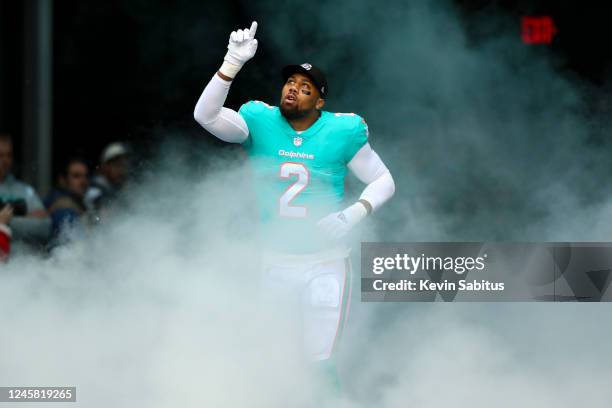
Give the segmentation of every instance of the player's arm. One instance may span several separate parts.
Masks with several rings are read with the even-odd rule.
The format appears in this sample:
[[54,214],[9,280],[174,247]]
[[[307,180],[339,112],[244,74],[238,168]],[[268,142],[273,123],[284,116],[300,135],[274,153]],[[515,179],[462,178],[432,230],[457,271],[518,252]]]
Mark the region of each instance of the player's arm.
[[253,22],[250,29],[240,30],[231,33],[228,46],[228,51],[225,56],[222,66],[207,85],[199,99],[194,110],[194,118],[202,127],[220,139],[227,142],[242,143],[247,139],[249,132],[247,125],[241,115],[230,109],[223,107],[227,97],[231,83],[244,64],[254,56],[257,48],[257,41],[254,37],[257,29],[257,22]]
[[363,204],[366,208],[368,214],[378,209],[394,195],[395,191],[395,184],[392,175],[379,156],[371,147],[367,142],[355,155],[347,166],[358,179],[367,185],[363,191],[358,202]]
[[367,142],[355,155],[347,165],[348,167],[359,180],[367,184],[358,201],[342,211],[330,214],[319,221],[318,225],[330,235],[336,238],[344,236],[352,228],[372,212],[378,209],[393,196],[395,189],[395,183],[389,171],[375,151],[374,151]]

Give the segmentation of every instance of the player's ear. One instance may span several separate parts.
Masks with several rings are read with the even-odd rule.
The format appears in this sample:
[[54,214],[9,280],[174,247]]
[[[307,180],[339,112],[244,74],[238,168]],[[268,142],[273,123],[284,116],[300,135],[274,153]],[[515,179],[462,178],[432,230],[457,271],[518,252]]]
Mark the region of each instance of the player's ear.
[[319,97],[316,103],[316,109],[320,110],[321,109],[322,109],[325,103],[325,100]]

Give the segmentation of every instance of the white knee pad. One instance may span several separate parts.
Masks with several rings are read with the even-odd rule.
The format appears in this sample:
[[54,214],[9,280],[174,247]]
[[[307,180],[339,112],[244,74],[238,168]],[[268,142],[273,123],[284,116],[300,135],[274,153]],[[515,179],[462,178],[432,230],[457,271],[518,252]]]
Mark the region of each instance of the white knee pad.
[[336,308],[340,307],[341,301],[341,286],[337,276],[329,274],[314,277],[309,284],[308,290],[308,294],[310,306],[317,307],[321,307]]

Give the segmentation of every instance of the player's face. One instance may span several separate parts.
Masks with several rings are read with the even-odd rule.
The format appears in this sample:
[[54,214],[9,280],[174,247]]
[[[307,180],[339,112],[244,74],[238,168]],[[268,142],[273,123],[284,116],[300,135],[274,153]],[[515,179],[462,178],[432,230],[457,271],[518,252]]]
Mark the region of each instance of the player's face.
[[288,78],[282,89],[280,105],[281,112],[287,119],[296,119],[304,117],[314,113],[317,109],[321,109],[324,104],[324,100],[322,99],[318,90],[314,85],[309,77],[299,73],[295,73]]

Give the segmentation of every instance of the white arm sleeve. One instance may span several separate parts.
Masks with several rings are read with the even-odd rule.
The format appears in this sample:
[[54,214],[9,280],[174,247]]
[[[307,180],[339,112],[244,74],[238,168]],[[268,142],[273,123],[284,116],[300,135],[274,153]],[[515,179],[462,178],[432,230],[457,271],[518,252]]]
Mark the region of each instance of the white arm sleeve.
[[384,203],[392,197],[395,191],[395,183],[389,171],[375,151],[371,147],[367,142],[355,155],[348,164],[348,168],[352,171],[359,180],[367,184],[367,186],[359,197],[369,202],[372,206],[373,210],[380,208]]
[[223,107],[232,81],[225,81],[215,74],[204,90],[195,107],[194,114],[195,120],[205,129],[223,141],[234,143],[243,143],[248,137],[249,131],[246,123],[240,114],[230,109]]

